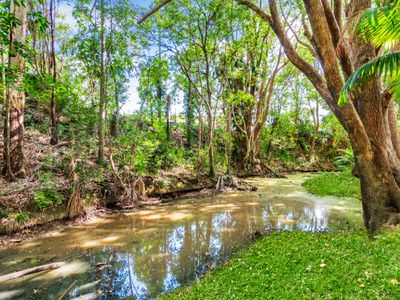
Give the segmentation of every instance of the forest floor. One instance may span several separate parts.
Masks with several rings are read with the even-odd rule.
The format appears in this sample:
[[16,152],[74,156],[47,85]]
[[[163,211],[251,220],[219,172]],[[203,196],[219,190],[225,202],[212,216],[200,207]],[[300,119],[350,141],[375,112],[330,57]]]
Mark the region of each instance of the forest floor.
[[[211,271],[202,278],[189,286],[183,287],[161,298],[166,299],[400,299],[400,275],[398,262],[400,258],[400,228],[386,228],[382,233],[370,239],[365,231],[359,230],[330,233],[280,232],[269,233],[254,242],[242,250],[222,266]],[[358,180],[353,178],[350,171],[341,172],[321,173],[305,181],[303,185],[308,191],[314,194],[325,196],[331,195],[358,198],[360,193]]]

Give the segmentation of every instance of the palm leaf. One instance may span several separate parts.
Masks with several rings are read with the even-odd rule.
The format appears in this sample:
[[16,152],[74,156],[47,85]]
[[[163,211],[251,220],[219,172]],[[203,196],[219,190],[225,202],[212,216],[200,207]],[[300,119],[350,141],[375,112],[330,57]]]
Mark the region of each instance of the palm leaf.
[[364,38],[369,41],[376,46],[380,46],[387,43],[397,43],[400,39],[400,0],[396,0],[392,3],[383,5],[377,7],[366,10],[363,14],[357,27],[358,33]]
[[344,86],[339,98],[339,106],[343,106],[347,103],[348,99],[347,94],[350,93],[351,94],[355,91],[360,91],[361,87],[370,79],[383,74],[385,80],[389,75],[393,81],[394,79],[394,85],[392,82],[393,90],[398,91],[397,89],[399,89],[396,78],[398,78],[400,70],[400,52],[392,52],[388,51],[388,52],[381,56],[363,65],[349,77]]

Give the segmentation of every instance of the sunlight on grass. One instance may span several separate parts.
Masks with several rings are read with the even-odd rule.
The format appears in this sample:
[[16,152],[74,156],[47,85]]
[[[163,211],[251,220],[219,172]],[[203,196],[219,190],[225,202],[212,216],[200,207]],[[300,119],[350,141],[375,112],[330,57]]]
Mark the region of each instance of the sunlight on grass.
[[309,192],[315,195],[322,196],[326,196],[349,197],[361,199],[361,196],[359,182],[357,178],[353,177],[350,171],[345,171],[343,172],[338,172],[320,173],[313,177],[308,179],[303,183],[303,187]]
[[398,262],[400,258],[400,230],[382,233],[376,240],[369,240],[365,231],[355,231],[331,234],[319,233],[284,232],[269,234],[242,250],[226,264],[207,274],[204,278],[163,297],[160,299],[400,299],[400,275]]

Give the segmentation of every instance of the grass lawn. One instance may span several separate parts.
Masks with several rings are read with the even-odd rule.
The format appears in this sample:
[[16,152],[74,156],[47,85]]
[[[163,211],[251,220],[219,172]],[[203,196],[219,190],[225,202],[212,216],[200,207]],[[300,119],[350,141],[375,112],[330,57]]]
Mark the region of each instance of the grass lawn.
[[353,197],[360,199],[361,197],[360,191],[359,180],[351,175],[351,171],[345,171],[341,172],[318,173],[316,176],[306,180],[303,184],[303,187],[309,192],[316,195],[321,196]]
[[317,233],[272,233],[263,237],[237,254],[225,265],[210,272],[205,277],[189,286],[181,288],[165,296],[161,299],[400,299],[400,230],[394,230],[383,233],[375,240],[369,240],[366,233],[362,231],[348,232],[331,234]]

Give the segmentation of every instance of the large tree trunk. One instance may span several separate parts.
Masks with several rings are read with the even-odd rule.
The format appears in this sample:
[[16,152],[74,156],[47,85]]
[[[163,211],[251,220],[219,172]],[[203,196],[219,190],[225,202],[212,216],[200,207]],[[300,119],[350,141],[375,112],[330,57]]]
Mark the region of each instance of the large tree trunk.
[[[290,61],[301,71],[305,74],[328,105],[348,133],[356,159],[357,171],[361,183],[364,223],[370,234],[374,234],[384,223],[395,221],[400,221],[399,215],[400,207],[400,191],[396,177],[396,173],[399,168],[398,156],[397,133],[393,125],[394,121],[393,114],[388,107],[388,101],[385,97],[379,79],[372,79],[363,87],[362,92],[358,94],[343,107],[339,107],[337,103],[344,83],[342,77],[347,78],[361,65],[375,58],[377,51],[354,33],[350,33],[349,42],[342,31],[342,20],[335,19],[341,16],[339,0],[334,1],[335,12],[327,0],[303,0],[311,27],[312,34],[307,35],[323,69],[323,77],[319,70],[303,59],[293,46],[284,29],[275,0],[269,0],[270,16],[249,0],[236,0],[240,3],[246,5],[268,22],[280,41]],[[352,0],[347,9],[348,23],[355,21],[360,13],[371,6],[371,2],[367,0]]]
[[4,130],[4,153],[5,171],[6,177],[12,180],[16,177],[25,177],[27,169],[24,153],[24,117],[25,95],[23,89],[23,77],[22,73],[24,68],[24,59],[20,53],[16,53],[15,43],[25,44],[26,36],[26,3],[23,1],[16,5],[12,0],[10,6],[10,10],[21,23],[10,30],[9,65],[10,69],[18,70],[17,74],[13,74],[17,79],[12,84],[8,83],[7,88],[6,115]]

